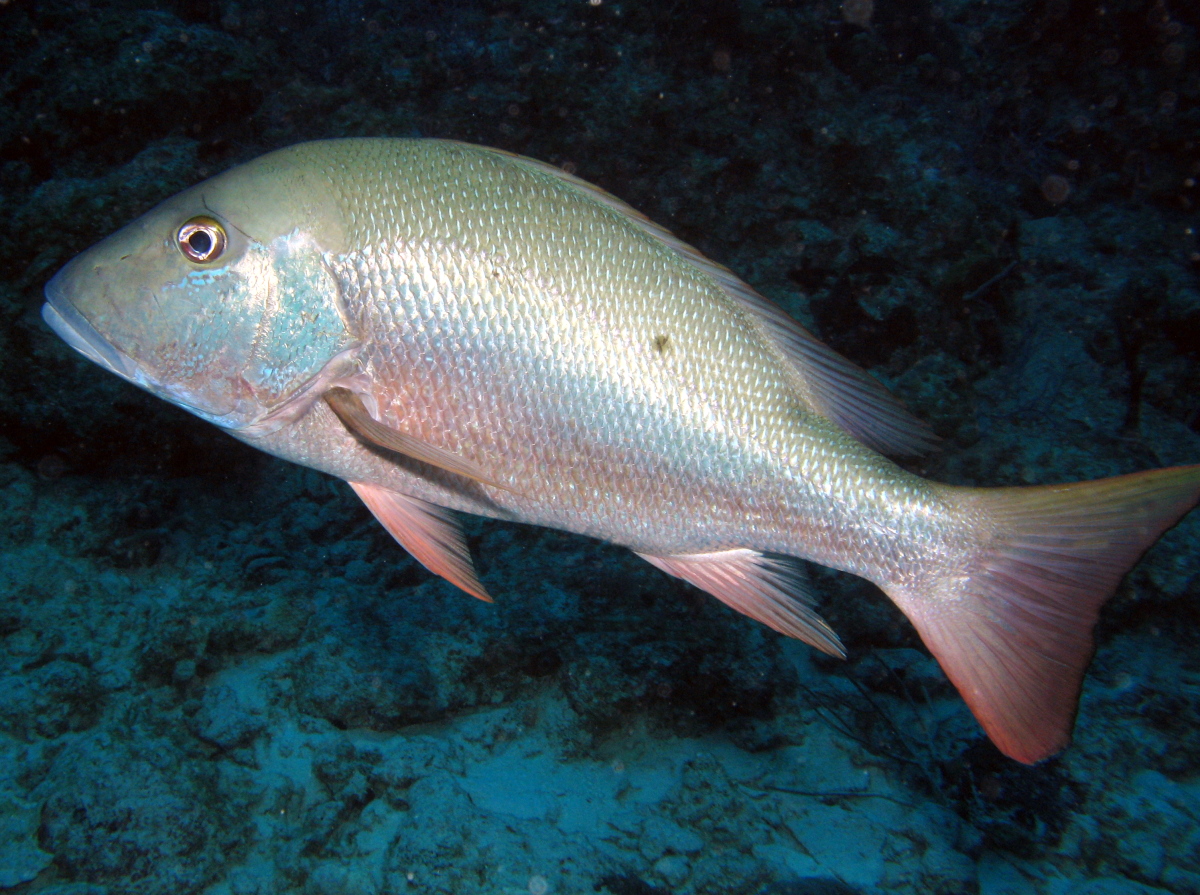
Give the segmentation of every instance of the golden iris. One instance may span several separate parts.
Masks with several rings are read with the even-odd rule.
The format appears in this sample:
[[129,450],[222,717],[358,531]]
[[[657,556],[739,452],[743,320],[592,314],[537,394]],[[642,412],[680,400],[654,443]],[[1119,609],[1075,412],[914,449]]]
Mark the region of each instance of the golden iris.
[[186,258],[196,263],[209,263],[220,258],[227,246],[227,236],[224,228],[219,222],[209,216],[197,216],[190,219],[181,226],[177,234],[177,245]]

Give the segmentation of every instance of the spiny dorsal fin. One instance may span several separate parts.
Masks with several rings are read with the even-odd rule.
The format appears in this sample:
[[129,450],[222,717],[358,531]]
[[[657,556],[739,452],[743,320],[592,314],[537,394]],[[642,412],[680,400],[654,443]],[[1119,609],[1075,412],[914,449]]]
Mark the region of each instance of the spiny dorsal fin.
[[778,307],[738,278],[729,269],[714,262],[615,196],[554,166],[501,150],[487,150],[524,166],[552,176],[627,219],[652,238],[672,250],[715,281],[730,300],[747,312],[748,320],[778,349],[780,357],[793,372],[793,386],[798,396],[810,410],[826,418],[869,447],[891,456],[913,456],[927,453],[939,441],[926,424],[915,417],[871,375],[821,342]]
[[369,484],[350,482],[351,486],[376,518],[401,545],[428,570],[483,601],[492,603],[492,599],[478,579],[460,525],[450,511],[430,503]]
[[726,269],[706,261],[710,268],[706,271],[718,281],[727,295],[745,309],[755,323],[776,346],[795,374],[794,385],[812,408],[864,444],[882,453],[894,456],[919,456],[932,450],[939,440],[926,423],[915,417],[874,377],[827,346],[801,326],[776,305],[756,292]]
[[683,579],[716,597],[730,607],[788,636],[801,640],[830,655],[845,659],[845,650],[835,632],[810,606],[813,601],[798,577],[798,570],[785,560],[770,558],[748,547],[703,554],[658,556],[639,553],[642,558],[671,575]]
[[382,424],[372,418],[358,395],[343,387],[333,387],[325,393],[324,398],[329,406],[348,429],[362,440],[369,443],[490,486],[508,490],[506,486],[493,480],[476,464],[455,454],[407,435]]

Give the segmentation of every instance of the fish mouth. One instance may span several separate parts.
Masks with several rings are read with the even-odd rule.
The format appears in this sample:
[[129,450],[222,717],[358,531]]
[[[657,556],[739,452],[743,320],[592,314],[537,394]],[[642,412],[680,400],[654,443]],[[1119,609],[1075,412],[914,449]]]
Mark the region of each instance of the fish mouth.
[[42,305],[42,316],[45,322],[72,348],[94,363],[138,387],[171,401],[206,420],[224,428],[238,428],[226,419],[233,414],[213,414],[196,405],[186,394],[177,394],[180,390],[159,385],[131,358],[115,347],[100,334],[66,296],[59,282],[60,272],[45,287],[46,302]]
[[45,290],[46,301],[42,308],[42,316],[46,323],[71,347],[98,365],[129,381],[139,383],[135,375],[137,367],[129,358],[104,339],[66,297],[62,287],[62,270],[47,283]]
[[70,299],[66,274],[71,272],[73,264],[69,264],[57,273],[44,287],[45,301],[41,309],[42,317],[52,330],[72,348],[94,363],[134,385],[175,404],[203,419],[226,430],[251,430],[254,435],[269,432],[289,422],[320,397],[305,393],[295,396],[280,407],[267,414],[258,408],[252,408],[249,414],[244,407],[235,407],[223,413],[211,410],[182,384],[161,382],[141,365],[102,336]]

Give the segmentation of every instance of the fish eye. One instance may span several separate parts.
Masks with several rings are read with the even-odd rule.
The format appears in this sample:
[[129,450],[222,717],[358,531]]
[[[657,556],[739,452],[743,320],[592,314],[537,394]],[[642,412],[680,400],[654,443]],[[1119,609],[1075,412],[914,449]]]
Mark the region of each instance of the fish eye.
[[180,228],[176,237],[177,244],[181,252],[191,261],[197,263],[207,263],[217,260],[224,252],[227,245],[227,238],[225,230],[219,222],[208,216],[196,216],[185,222]]

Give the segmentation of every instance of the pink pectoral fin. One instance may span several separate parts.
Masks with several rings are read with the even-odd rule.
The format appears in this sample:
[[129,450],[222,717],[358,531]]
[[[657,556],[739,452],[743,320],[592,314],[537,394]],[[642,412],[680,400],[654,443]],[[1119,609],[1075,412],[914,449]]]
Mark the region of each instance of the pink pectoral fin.
[[730,607],[788,636],[801,640],[830,655],[845,658],[845,650],[835,632],[809,605],[812,601],[796,576],[796,570],[785,561],[770,558],[752,549],[739,548],[704,554],[658,556],[638,553],[642,558],[671,575],[683,579],[716,597]]
[[493,601],[477,577],[460,525],[450,511],[436,505],[369,484],[350,482],[351,486],[377,519],[402,546],[430,571],[485,602]]

